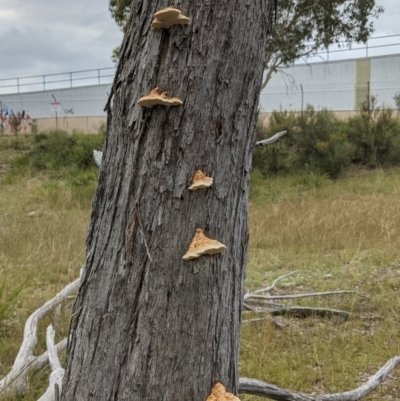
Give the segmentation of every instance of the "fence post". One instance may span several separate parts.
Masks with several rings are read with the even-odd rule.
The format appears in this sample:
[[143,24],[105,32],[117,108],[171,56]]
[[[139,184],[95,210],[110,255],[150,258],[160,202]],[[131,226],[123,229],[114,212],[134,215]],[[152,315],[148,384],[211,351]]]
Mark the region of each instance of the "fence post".
[[98,83],[100,86],[100,69],[96,70],[98,71]]
[[301,114],[303,117],[304,103],[304,93],[303,86],[304,85],[300,84],[301,92]]
[[47,89],[45,87],[46,82],[45,81],[45,75],[43,75],[43,90]]
[[19,78],[17,78],[17,92],[20,93],[20,87],[19,82]]
[[73,85],[72,75],[72,72],[70,72],[70,85],[71,89]]

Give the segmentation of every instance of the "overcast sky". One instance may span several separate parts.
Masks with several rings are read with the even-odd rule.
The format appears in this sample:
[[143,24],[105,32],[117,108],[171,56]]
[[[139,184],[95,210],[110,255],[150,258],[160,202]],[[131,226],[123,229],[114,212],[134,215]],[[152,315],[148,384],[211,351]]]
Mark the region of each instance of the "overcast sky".
[[[113,66],[110,56],[114,47],[120,44],[122,38],[122,34],[112,18],[108,9],[108,0],[0,0],[0,79],[57,73],[89,69],[94,69]],[[385,12],[376,23],[376,31],[373,36],[400,34],[400,0],[377,0],[378,4],[384,6]],[[400,46],[392,48],[388,51],[400,53]],[[399,36],[395,41],[400,42]]]
[[122,34],[112,17],[108,9],[108,0],[0,0],[0,78],[37,75],[89,69],[94,69],[113,66],[111,59],[112,49],[122,41]]

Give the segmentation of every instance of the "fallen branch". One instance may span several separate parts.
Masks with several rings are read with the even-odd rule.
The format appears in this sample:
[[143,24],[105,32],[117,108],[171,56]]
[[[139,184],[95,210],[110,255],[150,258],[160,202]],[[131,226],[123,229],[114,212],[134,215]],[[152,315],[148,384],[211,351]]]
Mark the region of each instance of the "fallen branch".
[[[298,272],[297,270],[281,276],[274,280],[271,286],[257,290],[252,293],[251,294],[268,293],[274,290],[276,286],[277,283],[281,280],[294,274]],[[246,296],[245,294],[244,300],[246,300]]]
[[65,371],[61,366],[58,356],[54,343],[54,339],[55,333],[53,328],[51,325],[47,327],[46,334],[46,343],[48,351],[48,357],[49,361],[52,371],[49,378],[49,386],[44,394],[40,397],[38,401],[54,401],[56,397],[56,385],[59,392],[62,387],[62,380],[64,376]]
[[7,395],[13,393],[24,394],[26,390],[26,379],[29,371],[39,369],[47,363],[48,359],[48,352],[39,357],[33,355],[34,349],[37,343],[37,330],[38,322],[46,316],[53,310],[69,295],[73,292],[78,289],[80,280],[79,278],[65,287],[53,298],[45,303],[45,304],[30,315],[25,324],[22,344],[10,372],[0,381],[0,395]]
[[[353,314],[346,311],[336,309],[313,307],[283,306],[272,301],[280,300],[297,299],[309,297],[315,297],[336,295],[353,294],[363,298],[369,299],[370,297],[351,290],[347,290],[324,292],[307,293],[291,295],[271,295],[271,292],[276,289],[276,285],[279,281],[296,273],[296,271],[294,271],[279,277],[273,281],[272,285],[255,291],[251,293],[245,293],[243,300],[243,305],[244,309],[257,313],[262,312],[267,312],[274,316],[283,315],[290,315],[302,318],[315,315],[316,316],[323,316],[321,317],[336,315],[348,320]],[[256,318],[245,322],[253,322],[257,321]]]
[[[23,394],[26,390],[26,379],[29,372],[42,369],[49,361],[52,369],[49,380],[49,386],[46,391],[38,401],[58,401],[57,396],[61,388],[64,371],[59,361],[57,353],[66,348],[67,340],[66,338],[54,347],[54,329],[49,325],[46,335],[47,351],[37,358],[32,355],[37,342],[37,325],[39,321],[53,310],[74,291],[79,287],[80,278],[68,285],[53,298],[33,313],[28,319],[25,325],[23,342],[12,369],[0,382],[0,395],[6,395],[13,393]],[[255,379],[239,378],[239,393],[243,393],[261,396],[280,401],[357,401],[371,392],[386,379],[388,375],[400,362],[400,357],[394,357],[372,377],[366,383],[354,390],[348,392],[315,396],[285,389]],[[304,316],[334,314],[347,318],[352,314],[348,312],[334,309],[301,307],[287,307],[271,302],[267,303],[268,312],[273,315],[292,314]],[[287,299],[287,296],[274,297],[269,295],[264,297],[257,294],[268,293],[275,289],[277,281],[296,273],[292,272],[276,279],[270,286],[245,295],[244,300],[259,299],[271,301],[273,299]],[[336,292],[304,294],[295,297],[340,294],[351,293],[368,298],[353,291],[334,291]],[[265,320],[264,319],[252,319],[246,322]],[[279,324],[280,329],[284,326]]]
[[242,378],[239,379],[239,393],[255,395],[279,401],[357,401],[369,394],[378,387],[381,383],[385,381],[390,372],[400,363],[400,356],[396,356],[391,359],[366,382],[354,390],[345,392],[321,395],[314,395],[288,390],[256,379]]
[[255,148],[262,147],[273,143],[277,141],[283,136],[287,134],[287,131],[282,131],[275,134],[275,135],[269,138],[259,141],[255,143]]
[[346,290],[326,292],[306,293],[302,294],[288,295],[281,295],[277,296],[271,295],[261,296],[263,295],[257,295],[256,292],[260,292],[262,290],[259,290],[254,293],[249,293],[244,296],[244,300],[247,301],[250,299],[269,300],[277,300],[292,299],[296,299],[310,297],[328,296],[335,295],[352,294],[368,299],[370,297],[350,290]]

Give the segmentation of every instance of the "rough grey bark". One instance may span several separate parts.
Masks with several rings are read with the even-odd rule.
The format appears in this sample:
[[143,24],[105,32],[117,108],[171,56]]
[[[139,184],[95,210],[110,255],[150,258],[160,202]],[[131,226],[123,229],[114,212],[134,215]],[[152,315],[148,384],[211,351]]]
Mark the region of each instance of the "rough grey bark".
[[[187,27],[175,26],[168,30],[153,30],[150,26],[154,12],[171,4],[167,1],[134,1],[132,14],[128,23],[108,111],[108,125],[105,149],[87,239],[87,260],[81,286],[72,314],[66,371],[61,401],[115,400],[156,401],[188,400],[205,401],[213,384],[219,381],[236,394],[238,387],[237,365],[239,348],[242,290],[248,238],[247,215],[249,180],[255,127],[271,5],[268,0],[183,0],[174,4],[192,21]],[[223,255],[207,256],[191,261],[181,260],[197,228],[202,228],[207,236],[226,244],[227,250]],[[156,86],[183,101],[181,107],[142,109],[135,102]],[[200,169],[215,180],[211,189],[191,192],[187,188],[196,169]]]

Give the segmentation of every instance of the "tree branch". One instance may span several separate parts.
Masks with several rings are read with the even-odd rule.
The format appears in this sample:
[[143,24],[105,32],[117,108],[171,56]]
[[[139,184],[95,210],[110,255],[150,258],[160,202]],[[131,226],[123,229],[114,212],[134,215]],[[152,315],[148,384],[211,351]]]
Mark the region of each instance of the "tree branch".
[[283,131],[279,132],[271,137],[255,143],[255,148],[256,148],[268,145],[273,143],[277,141],[283,136],[287,134],[287,131]]
[[[358,293],[354,291],[346,290],[341,291],[321,292],[290,295],[268,295],[264,296],[262,295],[258,295],[255,293],[249,293],[244,296],[244,300],[247,301],[250,299],[269,300],[273,300],[296,299],[309,297],[328,296],[334,295],[353,294],[364,298],[369,299],[369,297],[365,295]],[[256,291],[260,292],[261,290]]]
[[[251,294],[268,293],[273,290],[274,290],[277,283],[281,280],[294,274],[298,272],[297,270],[282,276],[281,276],[274,280],[271,286],[261,289],[257,290],[252,293]],[[246,299],[246,294],[244,297],[245,301]]]
[[400,355],[392,358],[367,381],[359,387],[353,390],[345,392],[321,395],[314,395],[288,390],[256,379],[242,378],[239,379],[239,393],[255,395],[279,401],[357,401],[369,394],[378,387],[381,383],[385,381],[390,372],[400,363]]
[[48,351],[49,359],[50,364],[52,371],[49,378],[49,385],[45,393],[40,397],[38,401],[55,401],[56,395],[56,385],[60,392],[62,385],[62,381],[65,372],[60,363],[54,343],[54,339],[55,333],[53,328],[51,325],[47,327],[46,334],[46,342]]
[[12,368],[10,372],[0,381],[0,395],[7,395],[15,392],[20,394],[25,393],[26,387],[26,378],[30,370],[34,368],[39,368],[46,364],[49,356],[44,354],[41,357],[37,358],[32,354],[37,343],[37,328],[38,322],[46,316],[64,300],[70,294],[79,288],[80,278],[79,278],[62,289],[55,297],[48,301],[41,307],[31,314],[25,323],[23,341]]

